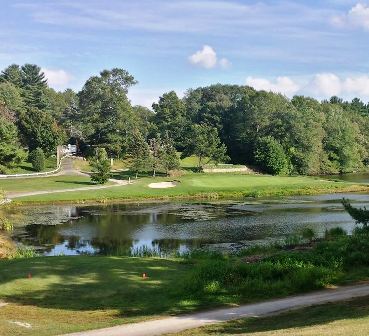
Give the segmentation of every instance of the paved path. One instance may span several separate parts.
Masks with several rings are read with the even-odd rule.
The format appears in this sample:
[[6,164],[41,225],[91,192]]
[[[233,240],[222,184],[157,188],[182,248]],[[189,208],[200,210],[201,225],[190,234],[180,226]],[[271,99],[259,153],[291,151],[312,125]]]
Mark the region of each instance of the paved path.
[[269,315],[288,310],[314,305],[345,300],[357,297],[369,296],[369,284],[364,285],[357,285],[325,290],[308,294],[290,297],[254,304],[240,306],[233,308],[229,308],[219,309],[207,312],[185,315],[138,323],[124,325],[108,328],[64,335],[65,336],[151,336],[162,335],[222,322],[236,319]]

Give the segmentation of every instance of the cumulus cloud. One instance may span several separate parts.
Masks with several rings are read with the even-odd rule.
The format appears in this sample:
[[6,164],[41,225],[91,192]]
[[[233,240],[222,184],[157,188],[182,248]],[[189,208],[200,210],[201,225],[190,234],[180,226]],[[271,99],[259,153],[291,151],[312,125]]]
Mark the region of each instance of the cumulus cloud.
[[219,66],[224,69],[230,68],[231,64],[231,63],[228,59],[224,58],[218,59],[216,51],[212,47],[208,45],[204,45],[201,50],[196,51],[194,54],[189,57],[189,62],[194,65],[202,67],[206,69],[210,69]]
[[288,77],[284,76],[278,77],[273,81],[264,78],[260,78],[249,76],[246,80],[246,85],[253,87],[257,90],[261,90],[270,91],[283,94],[287,96],[292,96],[299,91],[300,87],[295,81]]
[[354,27],[358,27],[369,31],[369,6],[365,4],[361,3],[357,3],[356,5],[351,8],[348,12],[342,15],[334,16],[331,21],[335,25],[341,27],[349,26]]
[[358,97],[365,100],[369,100],[369,75],[362,75],[362,74],[347,76],[342,76],[332,73],[319,73],[314,75],[302,78],[294,79],[285,76],[278,77],[274,80],[258,77],[247,77],[246,84],[253,87],[257,90],[261,90],[270,91],[283,94],[289,97],[291,97],[296,94],[313,96],[319,99],[326,99],[335,96],[339,96],[345,99],[351,99],[355,97]]
[[44,73],[49,85],[57,89],[63,89],[67,87],[72,79],[73,79],[73,76],[64,70],[60,69],[54,69],[42,68],[42,72]]
[[340,78],[336,75],[332,73],[322,73],[314,76],[313,80],[309,83],[307,87],[316,95],[320,96],[329,97],[341,94],[342,90],[342,82]]

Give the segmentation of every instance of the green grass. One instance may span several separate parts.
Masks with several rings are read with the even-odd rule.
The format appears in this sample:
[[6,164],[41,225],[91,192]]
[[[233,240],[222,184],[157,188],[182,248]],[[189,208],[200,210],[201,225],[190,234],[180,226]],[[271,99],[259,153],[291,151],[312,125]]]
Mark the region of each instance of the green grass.
[[[312,249],[304,251],[289,251],[284,248],[262,249],[252,251],[264,255],[264,259],[251,263],[243,259],[247,252],[238,256],[200,253],[185,258],[169,259],[97,256],[55,257],[37,257],[24,259],[0,260],[0,298],[10,304],[0,309],[0,335],[52,335],[139,321],[208,308],[253,302],[305,292],[339,283],[345,283],[368,278],[369,272],[369,237],[368,230],[357,231],[353,236],[338,236],[333,239],[316,243]],[[25,329],[8,322],[17,321],[32,324],[32,329]],[[142,273],[147,273],[148,279],[142,279]]]
[[[92,193],[87,191],[78,191],[67,193],[53,194],[30,196],[17,199],[17,201],[42,203],[47,202],[91,201],[104,202],[116,200],[120,201],[139,200],[166,200],[172,198],[214,199],[221,198],[236,198],[270,196],[302,195],[332,192],[368,190],[368,186],[359,186],[343,182],[328,181],[307,177],[285,177],[261,175],[233,174],[208,174],[199,173],[195,174],[188,174],[174,178],[179,182],[176,187],[165,189],[152,189],[148,187],[148,183],[173,180],[165,177],[149,178],[148,177],[135,180],[133,184],[114,188],[97,190]],[[30,190],[37,190],[39,186],[45,189],[53,189],[57,184],[61,188],[66,177],[56,177],[46,181],[38,179],[29,182],[16,180],[10,181],[0,181],[0,187],[6,191],[20,191],[25,189]],[[68,177],[64,187],[77,187],[78,183],[87,183],[82,177]],[[77,183],[72,183],[74,178]],[[55,178],[58,182],[52,182]]]
[[[41,257],[26,259],[16,259],[8,261],[0,261],[0,298],[11,304],[1,308],[0,321],[0,335],[52,335],[86,329],[96,328],[150,318],[164,314],[173,314],[193,308],[193,303],[182,299],[177,293],[178,284],[190,266],[178,260],[153,259],[120,257],[98,257],[78,256],[76,257]],[[31,330],[17,326],[8,322],[13,320],[29,323],[33,326]],[[147,272],[149,279],[142,280],[142,272]],[[32,278],[28,278],[28,274],[32,274]]]
[[[8,174],[21,174],[34,173],[35,171],[32,166],[33,165],[29,162],[25,161],[20,164],[19,165],[8,170]],[[56,157],[50,157],[45,160],[45,169],[42,171],[52,171],[52,170],[56,169]]]
[[74,188],[78,188],[95,185],[91,182],[89,177],[81,176],[69,176],[64,176],[41,177],[37,178],[27,178],[5,179],[0,179],[0,190],[7,192],[23,192],[43,190],[57,190]]
[[349,335],[362,336],[368,335],[369,325],[369,297],[365,297],[343,302],[315,306],[284,313],[274,316],[243,319],[191,330],[170,335],[183,336],[207,336],[222,335],[226,336],[237,335],[264,336],[268,335],[283,336],[329,336],[333,335],[338,336],[345,336]]

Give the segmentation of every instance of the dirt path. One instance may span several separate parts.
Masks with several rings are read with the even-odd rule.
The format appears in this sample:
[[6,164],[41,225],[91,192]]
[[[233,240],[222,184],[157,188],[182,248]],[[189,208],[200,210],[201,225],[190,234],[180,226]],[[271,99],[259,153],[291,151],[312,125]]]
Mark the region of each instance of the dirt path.
[[345,300],[357,297],[369,296],[369,284],[361,285],[350,286],[333,289],[328,289],[317,292],[264,302],[255,304],[245,305],[233,308],[218,309],[216,310],[205,312],[166,318],[163,319],[123,325],[114,327],[76,333],[65,335],[63,336],[151,336],[162,335],[199,327],[203,326],[242,318],[264,316],[278,313],[289,310],[315,305]]

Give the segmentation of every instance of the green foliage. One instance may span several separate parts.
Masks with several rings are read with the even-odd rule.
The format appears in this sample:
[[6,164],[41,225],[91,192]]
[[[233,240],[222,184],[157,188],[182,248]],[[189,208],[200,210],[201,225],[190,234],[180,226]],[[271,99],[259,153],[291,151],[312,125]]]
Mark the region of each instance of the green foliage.
[[302,231],[301,235],[303,239],[308,240],[310,243],[316,236],[316,234],[313,229],[309,228],[304,228]]
[[343,198],[342,203],[345,209],[350,215],[357,223],[362,224],[366,227],[368,226],[369,222],[369,210],[366,209],[366,207],[362,208],[357,208],[353,207],[347,199]]
[[216,163],[225,162],[230,158],[226,155],[227,150],[224,144],[220,140],[217,129],[208,124],[202,123],[200,124],[196,124],[192,126],[190,132],[187,145],[185,149],[182,153],[182,158],[192,156],[190,155],[195,155],[199,158],[198,164],[198,168],[202,168],[207,162],[203,162],[205,158]]
[[93,172],[91,175],[91,180],[99,184],[104,184],[109,181],[110,175],[111,167],[109,158],[108,158],[106,150],[103,148],[97,148],[94,157],[91,158],[89,162]]
[[130,156],[130,169],[135,172],[137,177],[138,172],[148,171],[151,167],[150,160],[151,162],[151,157],[150,150],[149,146],[142,135],[139,131],[134,131],[129,141],[128,152]]
[[167,132],[162,140],[161,149],[161,165],[166,173],[168,174],[170,170],[175,170],[180,168],[180,161],[176,150],[174,145],[174,141],[170,137],[168,133]]
[[20,163],[24,159],[25,153],[22,149],[19,142],[18,137],[18,131],[16,125],[12,121],[5,119],[0,113],[0,170],[3,170],[4,173],[6,173],[6,169],[14,166]]
[[36,149],[32,151],[29,155],[29,160],[32,164],[33,169],[38,172],[40,172],[44,170],[45,168],[45,156],[43,150],[40,148],[36,148]]
[[255,153],[255,160],[265,172],[275,175],[285,174],[289,172],[289,166],[287,158],[283,148],[281,144],[276,140],[272,137],[268,136],[260,139],[257,143]]
[[336,227],[325,231],[325,239],[328,240],[332,240],[337,239],[343,237],[347,235],[347,232],[343,229],[339,227]]
[[11,258],[14,259],[35,258],[34,257],[39,257],[39,254],[33,247],[29,246],[20,245],[20,247],[19,245],[14,253],[13,253]]

